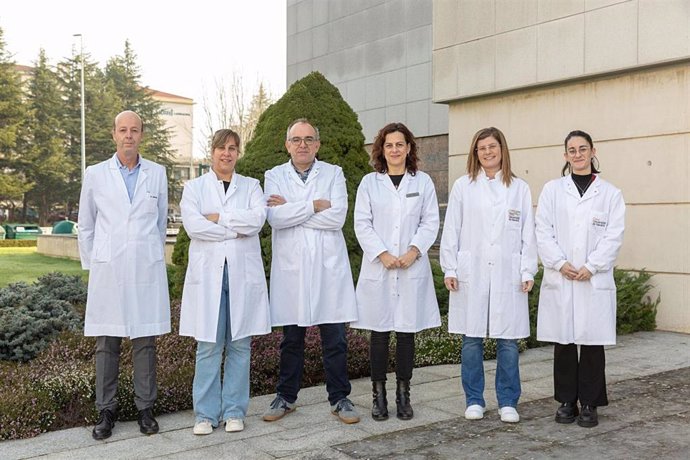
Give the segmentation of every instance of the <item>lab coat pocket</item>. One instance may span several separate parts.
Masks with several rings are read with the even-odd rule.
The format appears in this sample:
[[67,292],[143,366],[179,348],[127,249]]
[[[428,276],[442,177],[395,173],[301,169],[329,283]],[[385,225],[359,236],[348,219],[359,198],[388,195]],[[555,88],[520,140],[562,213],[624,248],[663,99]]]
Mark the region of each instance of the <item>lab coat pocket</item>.
[[560,289],[563,281],[563,277],[559,271],[548,268],[545,267],[541,287],[541,289]]
[[94,241],[92,256],[92,262],[100,263],[109,262],[111,258],[111,251],[110,238],[106,236],[105,238],[96,238]]
[[333,269],[334,268],[344,268],[344,263],[342,260],[344,254],[347,254],[347,250],[344,246],[344,240],[341,236],[340,232],[329,231],[324,234],[323,239],[323,264],[325,268]]
[[187,272],[186,273],[185,284],[196,285],[201,283],[203,268],[203,262],[204,258],[201,252],[190,252],[188,262]]
[[158,213],[158,197],[147,192],[143,205],[143,209],[145,213],[149,214],[150,213]]
[[287,270],[291,271],[299,268],[300,259],[299,248],[295,239],[281,238],[273,246],[274,249],[273,260],[277,261],[278,267],[282,270]]
[[609,271],[596,273],[589,279],[593,289],[598,290],[616,290],[615,282],[613,277],[613,273],[610,269]]
[[457,255],[457,270],[456,270],[458,281],[463,282],[469,282],[471,271],[471,253],[468,251],[459,251]]
[[367,280],[382,280],[384,276],[386,269],[378,258],[372,262],[368,262],[365,258],[362,262],[360,277]]
[[522,258],[521,254],[513,254],[512,257],[511,270],[510,277],[511,283],[511,287],[518,291],[522,292],[522,277],[521,268]]
[[247,253],[245,256],[245,279],[248,284],[264,284],[265,280],[265,274],[262,260],[261,253]]
[[150,260],[155,263],[164,260],[164,246],[160,239],[160,237],[156,235],[151,235],[148,239],[148,245]]

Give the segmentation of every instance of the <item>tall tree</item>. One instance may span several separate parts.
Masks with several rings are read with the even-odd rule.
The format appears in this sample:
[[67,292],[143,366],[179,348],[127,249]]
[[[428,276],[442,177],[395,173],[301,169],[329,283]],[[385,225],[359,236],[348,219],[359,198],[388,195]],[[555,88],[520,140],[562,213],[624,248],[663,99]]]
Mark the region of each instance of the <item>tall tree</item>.
[[105,77],[107,82],[111,84],[119,100],[119,110],[133,110],[140,115],[145,125],[144,136],[141,146],[142,153],[149,156],[149,158],[167,167],[170,181],[173,159],[173,154],[170,143],[168,130],[161,114],[161,104],[153,98],[149,89],[141,85],[141,77],[139,67],[136,61],[136,55],[127,40],[123,55],[111,58],[106,65]]
[[[92,59],[89,54],[84,54],[85,119],[86,149],[86,165],[95,164],[112,156],[114,149],[111,132],[113,120],[119,109],[119,102],[112,85],[106,82],[104,73]],[[69,197],[67,201],[68,213],[77,204],[81,181],[81,56],[73,51],[73,55],[59,63],[57,69],[65,105],[65,113],[63,119],[63,128],[65,132],[66,154],[70,163],[75,165],[70,178],[68,188]]]
[[57,75],[49,66],[45,51],[41,49],[30,80],[27,98],[29,109],[29,115],[26,119],[26,129],[27,135],[22,142],[22,164],[26,178],[33,183],[32,189],[25,195],[27,200],[37,205],[39,209],[39,224],[48,225],[50,209],[57,203],[63,203],[68,198],[67,187],[74,164],[69,162],[65,152],[65,133],[62,127],[62,122],[65,108]]
[[17,153],[17,142],[21,135],[21,128],[26,115],[20,76],[16,70],[15,64],[5,46],[2,27],[0,30],[0,200],[6,208],[14,209],[14,203],[22,199],[23,195],[31,186],[18,171],[18,166],[19,157]]
[[210,144],[213,133],[218,129],[227,128],[233,129],[239,134],[243,146],[251,140],[260,116],[273,102],[263,83],[260,82],[257,92],[252,97],[249,103],[242,77],[238,73],[233,73],[229,80],[221,79],[216,81],[215,93],[211,96],[205,93],[201,102],[205,120],[202,130],[202,138],[199,142],[204,151],[210,152]]

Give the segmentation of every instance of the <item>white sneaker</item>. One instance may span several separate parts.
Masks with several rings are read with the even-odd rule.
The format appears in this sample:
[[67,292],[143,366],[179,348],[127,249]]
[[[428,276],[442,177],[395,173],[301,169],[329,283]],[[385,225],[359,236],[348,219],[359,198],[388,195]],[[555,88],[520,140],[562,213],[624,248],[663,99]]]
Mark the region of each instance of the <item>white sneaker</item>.
[[472,405],[468,406],[465,412],[465,418],[468,420],[478,420],[484,417],[485,408],[477,404]]
[[213,433],[213,427],[210,421],[206,420],[201,420],[203,421],[196,422],[193,429],[193,435],[207,435]]
[[520,419],[519,415],[515,408],[510,406],[506,406],[499,409],[498,413],[500,416],[502,422],[511,423],[518,423]]
[[242,419],[228,419],[225,423],[225,431],[228,432],[239,432],[244,430],[244,423]]

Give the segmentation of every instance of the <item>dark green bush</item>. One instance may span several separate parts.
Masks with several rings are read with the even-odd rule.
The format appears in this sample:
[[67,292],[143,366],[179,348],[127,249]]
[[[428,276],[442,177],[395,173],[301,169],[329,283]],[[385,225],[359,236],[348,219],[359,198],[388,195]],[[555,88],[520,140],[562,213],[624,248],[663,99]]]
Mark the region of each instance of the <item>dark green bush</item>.
[[0,290],[0,343],[0,360],[27,361],[33,358],[42,350],[49,345],[58,334],[65,330],[80,330],[83,325],[83,315],[86,298],[86,285],[79,276],[69,276],[57,273],[41,276],[32,286],[22,282],[12,284]]
[[[253,138],[246,144],[245,155],[238,161],[237,169],[240,174],[259,179],[263,187],[264,173],[275,166],[286,162],[289,158],[285,145],[286,128],[297,118],[308,118],[320,131],[321,144],[318,154],[319,159],[342,167],[346,179],[349,207],[343,231],[349,253],[354,279],[358,277],[362,253],[354,234],[353,213],[356,190],[363,176],[373,169],[368,165],[369,157],[364,147],[364,136],[356,114],[343,99],[338,90],[321,73],[314,72],[293,83],[284,95],[261,115]],[[187,259],[188,236],[182,229],[177,237],[173,263],[186,269]],[[271,229],[266,223],[261,233],[261,245],[266,273],[270,275],[271,251]],[[183,283],[184,271],[175,280]],[[182,292],[176,285],[174,292]]]

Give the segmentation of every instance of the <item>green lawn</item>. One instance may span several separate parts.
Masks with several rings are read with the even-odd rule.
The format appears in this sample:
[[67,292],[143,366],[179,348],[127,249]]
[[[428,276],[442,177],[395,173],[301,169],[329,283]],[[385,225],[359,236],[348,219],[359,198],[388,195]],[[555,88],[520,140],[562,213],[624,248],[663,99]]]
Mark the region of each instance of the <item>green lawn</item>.
[[0,287],[19,281],[32,282],[42,275],[55,271],[70,275],[81,275],[86,281],[88,276],[88,272],[81,269],[81,265],[79,261],[63,258],[51,257],[37,254],[35,246],[26,248],[0,248]]

